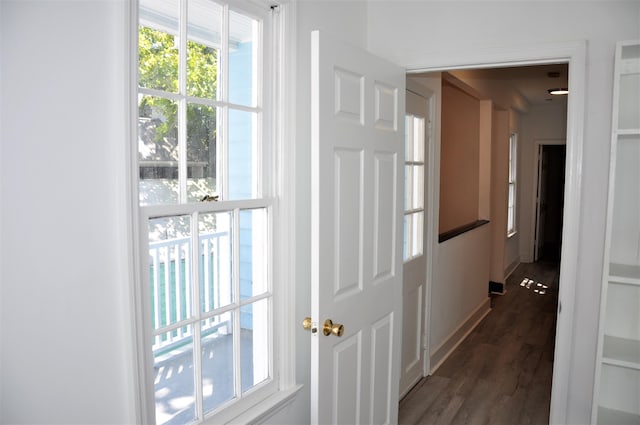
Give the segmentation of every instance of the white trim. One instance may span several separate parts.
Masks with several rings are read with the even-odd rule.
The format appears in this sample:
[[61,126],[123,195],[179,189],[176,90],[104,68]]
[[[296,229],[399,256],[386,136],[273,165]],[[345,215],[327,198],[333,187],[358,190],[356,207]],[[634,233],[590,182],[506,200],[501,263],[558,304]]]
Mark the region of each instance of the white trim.
[[425,202],[429,204],[425,213],[425,225],[427,232],[425,244],[426,250],[426,280],[425,287],[424,348],[423,376],[429,376],[431,368],[431,358],[429,354],[431,343],[431,307],[434,270],[433,263],[438,247],[438,231],[439,187],[439,169],[440,157],[439,127],[435,123],[439,122],[439,109],[437,109],[437,93],[432,92],[428,98],[429,106],[429,115],[427,125],[428,141],[426,155],[427,167],[425,171],[427,190]]
[[[425,236],[427,213],[425,206],[426,199],[425,192],[425,179],[427,174],[426,167],[426,155],[428,151],[424,146],[426,139],[425,135],[428,130],[428,125],[430,117],[427,117],[411,114],[405,112],[405,136],[410,140],[408,143],[413,151],[415,147],[414,140],[417,132],[414,124],[414,120],[421,120],[422,128],[422,141],[423,157],[421,161],[417,161],[413,159],[407,160],[405,154],[404,163],[405,185],[408,185],[409,192],[413,195],[416,189],[413,178],[407,179],[406,173],[407,167],[415,166],[422,167],[422,172],[419,180],[422,185],[422,205],[416,208],[407,208],[406,203],[407,186],[405,187],[403,205],[403,220],[422,212],[422,222],[420,223],[422,228],[420,246],[420,251],[414,254],[412,251],[415,244],[413,222],[404,221],[406,228],[404,229],[405,235],[405,245],[409,241],[409,247],[403,245],[403,264],[408,263],[417,258],[428,255],[426,249],[427,240]],[[428,97],[412,92],[423,98],[424,101],[427,105],[429,101]],[[411,121],[407,124],[407,118]],[[412,133],[408,134],[409,130]]]
[[429,115],[426,119],[425,125],[426,143],[424,155],[425,168],[424,173],[424,188],[425,192],[423,225],[425,229],[424,251],[426,272],[425,277],[423,330],[423,376],[429,376],[431,368],[431,358],[430,354],[431,338],[431,296],[433,281],[433,260],[436,253],[438,236],[437,227],[432,225],[437,214],[438,203],[435,193],[436,184],[440,185],[436,179],[436,164],[439,164],[439,141],[436,141],[436,122],[438,114],[436,108],[437,94],[429,89],[424,87],[424,96],[428,103]]
[[217,416],[214,420],[205,420],[204,424],[217,424],[221,423],[230,424],[256,424],[261,423],[268,419],[275,414],[294,401],[300,391],[303,387],[301,384],[287,389],[279,391],[239,415],[232,418],[223,419]]
[[[275,151],[264,152],[269,163],[263,168],[273,170],[264,176],[270,180],[270,186],[262,189],[273,196],[256,200],[198,204],[194,207],[196,212],[230,210],[240,206],[271,207],[273,212],[270,216],[279,233],[273,237],[274,258],[272,280],[278,295],[273,298],[272,323],[295,323],[295,233],[292,226],[295,222],[295,121],[292,117],[295,103],[294,83],[296,67],[295,58],[295,2],[280,5],[277,11],[259,14],[266,19],[273,13],[280,15],[274,17],[270,39],[262,38],[266,45],[271,40],[273,50],[265,50],[261,59],[265,67],[269,67],[276,84],[272,89],[272,81],[262,90],[272,90],[270,107],[278,107],[264,119],[276,119],[274,126],[264,123],[264,133],[272,136]],[[131,195],[127,201],[128,213],[126,230],[130,283],[125,289],[130,302],[130,318],[133,325],[131,348],[131,390],[135,399],[132,423],[152,423],[155,416],[153,375],[149,365],[153,365],[152,352],[146,348],[151,346],[152,334],[150,321],[148,285],[141,285],[134,282],[148,281],[142,262],[140,247],[144,245],[147,238],[146,228],[141,221],[150,216],[167,215],[194,210],[193,204],[186,210],[184,205],[139,206],[138,194],[139,184],[137,140],[137,74],[138,0],[131,0],[128,15],[129,34],[127,41],[128,56],[126,105],[124,118],[128,123],[128,138],[125,142],[127,167],[126,189]],[[273,378],[272,383],[259,386],[244,398],[248,403],[237,403],[227,409],[221,409],[204,419],[204,423],[216,422],[255,423],[265,420],[295,400],[302,387],[295,384],[295,328],[291,326],[274,326],[271,345],[273,354],[271,369]],[[263,11],[269,7],[259,2],[229,0],[234,5],[249,6],[249,16],[254,16],[259,10]],[[262,106],[237,108],[242,110],[264,112]],[[263,391],[275,385],[275,390],[265,397]]]
[[[425,258],[425,282],[421,307],[423,311],[421,346],[423,359],[422,364],[422,377],[430,376],[431,367],[430,344],[431,335],[430,328],[431,296],[433,273],[433,260],[438,244],[437,222],[434,227],[434,217],[437,217],[438,205],[435,193],[437,183],[435,179],[438,173],[435,167],[440,161],[435,159],[437,150],[439,156],[439,140],[436,144],[436,133],[440,127],[433,124],[439,120],[437,108],[437,99],[438,93],[410,78],[406,78],[406,91],[422,97],[427,102],[428,114],[425,118],[425,144],[423,161],[424,169],[423,181],[424,185],[423,219],[424,232],[423,249],[423,254]],[[400,393],[400,399],[404,397],[411,389],[415,382]]]
[[429,56],[420,63],[408,64],[407,69],[411,72],[428,72],[455,69],[489,68],[505,66],[515,66],[558,63],[569,63],[569,89],[572,95],[568,97],[567,117],[567,165],[565,182],[565,200],[563,237],[558,310],[550,416],[550,423],[566,423],[568,402],[569,384],[572,367],[574,316],[574,305],[579,249],[579,237],[582,171],[584,118],[585,114],[586,66],[586,40],[577,42],[554,42],[528,46],[515,46],[481,50],[469,50],[462,53],[454,51]]
[[432,354],[430,355],[433,366],[430,372],[432,374],[447,360],[452,353],[491,311],[490,303],[491,299],[487,297],[467,316],[454,331],[451,332],[438,347],[434,349]]
[[439,249],[438,236],[439,192],[440,135],[440,125],[435,124],[440,122],[440,111],[438,97],[440,93],[407,77],[406,82],[406,90],[411,91],[427,99],[429,110],[429,115],[427,124],[428,142],[425,151],[425,179],[426,185],[424,226],[426,230],[426,238],[424,242],[425,252],[426,280],[424,294],[424,317],[423,328],[424,334],[423,347],[424,353],[423,376],[431,375],[431,358],[430,354],[431,338],[431,298],[434,272],[434,258]]
[[147,423],[147,413],[145,409],[145,393],[147,378],[145,368],[140,366],[145,364],[145,351],[139,348],[143,346],[144,332],[144,324],[140,321],[139,313],[143,307],[142,298],[138,291],[139,286],[135,284],[139,277],[139,260],[138,213],[139,209],[138,205],[137,190],[138,183],[137,146],[133,141],[137,140],[137,121],[134,113],[137,109],[137,77],[138,11],[138,0],[131,0],[125,14],[125,27],[128,31],[124,37],[125,61],[125,79],[126,83],[124,96],[123,115],[126,131],[126,136],[123,141],[124,163],[124,192],[130,195],[123,197],[126,217],[123,223],[124,240],[123,253],[126,257],[127,273],[127,279],[123,287],[124,296],[128,306],[127,317],[132,325],[128,331],[127,352],[130,360],[127,364],[130,374],[131,385],[130,390],[132,397],[132,420],[136,423]]
[[135,396],[135,413],[136,423],[152,423],[155,416],[153,406],[148,400],[152,400],[154,396],[153,379],[146,365],[153,364],[152,353],[144,347],[149,347],[151,343],[151,326],[149,322],[150,313],[145,292],[146,285],[139,285],[142,260],[140,254],[141,250],[140,211],[138,195],[139,186],[138,153],[137,139],[138,131],[137,113],[133,113],[138,109],[138,14],[139,4],[138,0],[131,0],[129,10],[128,35],[128,46],[129,51],[127,103],[126,110],[128,114],[126,117],[129,128],[127,144],[127,152],[128,172],[126,177],[128,185],[127,191],[130,195],[128,199],[128,206],[130,217],[127,230],[129,242],[128,247],[130,251],[130,284],[128,289],[130,293],[131,319],[134,328],[133,347],[133,359],[132,366],[135,385],[133,392]]
[[531,195],[532,199],[532,206],[534,210],[533,216],[529,224],[530,229],[532,252],[532,259],[535,263],[536,259],[536,248],[537,218],[539,214],[537,198],[539,182],[538,180],[539,176],[538,164],[540,157],[540,146],[549,145],[566,145],[566,139],[540,139],[534,141],[533,169],[532,191]]
[[[513,221],[511,227],[509,224],[509,211],[507,211],[507,240],[517,234],[518,230],[517,216],[518,212],[518,179],[518,154],[519,150],[518,143],[518,133],[511,130],[509,138],[509,155],[508,202],[507,206],[508,210],[513,205]],[[512,184],[514,188],[513,193],[513,199],[511,196],[511,192],[510,188]]]
[[259,198],[261,199],[234,200],[215,202],[208,202],[184,204],[172,204],[152,205],[140,206],[141,216],[145,219],[179,215],[188,215],[194,212],[204,213],[223,212],[232,211],[236,209],[247,209],[266,208],[272,205],[276,202],[276,198]]
[[504,293],[506,293],[506,281],[517,268],[521,263],[520,257],[517,257],[511,264],[507,266],[504,273],[505,275],[504,280],[505,278],[505,289]]
[[[275,323],[299,323],[295,316],[296,296],[296,201],[296,142],[295,138],[296,124],[295,92],[296,82],[296,2],[282,4],[273,12],[279,16],[274,21],[272,46],[278,50],[274,52],[273,74],[277,79],[273,95],[275,104],[274,135],[276,150],[274,157],[276,164],[274,168],[279,174],[273,177],[279,197],[275,216],[280,220],[276,225],[279,229],[280,240],[274,239],[274,253],[278,254],[273,263],[281,275],[274,278],[274,292],[278,293],[273,313],[281,315],[274,318]],[[279,355],[277,359],[279,374],[278,378],[280,391],[294,387],[296,383],[296,343],[294,326],[279,326],[280,333],[274,337],[274,344]]]

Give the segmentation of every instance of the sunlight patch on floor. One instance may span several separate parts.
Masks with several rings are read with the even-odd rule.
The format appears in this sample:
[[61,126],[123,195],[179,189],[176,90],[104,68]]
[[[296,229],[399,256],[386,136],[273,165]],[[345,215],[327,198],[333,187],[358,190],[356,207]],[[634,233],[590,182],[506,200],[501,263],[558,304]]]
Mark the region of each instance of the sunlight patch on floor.
[[540,295],[545,295],[547,288],[548,290],[548,286],[544,284],[539,282],[535,282],[535,281],[529,278],[526,277],[521,281],[520,286],[532,291],[537,294]]

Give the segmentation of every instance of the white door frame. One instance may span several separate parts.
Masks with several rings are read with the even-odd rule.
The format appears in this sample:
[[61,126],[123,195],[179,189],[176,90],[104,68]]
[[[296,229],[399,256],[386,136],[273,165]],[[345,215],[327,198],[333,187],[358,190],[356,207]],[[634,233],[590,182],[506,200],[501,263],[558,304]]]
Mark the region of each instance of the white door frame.
[[538,225],[539,227],[538,219],[540,211],[539,212],[540,207],[538,203],[538,194],[540,190],[539,170],[540,153],[541,155],[540,147],[547,145],[565,145],[567,140],[561,139],[554,139],[546,140],[542,139],[534,141],[533,170],[533,178],[532,204],[535,208],[535,213],[533,219],[530,224],[533,248],[533,260],[536,261],[537,257],[536,253],[537,249],[536,245],[537,241],[536,236],[538,232]]
[[579,232],[581,195],[584,118],[585,112],[586,72],[586,41],[573,42],[547,43],[542,45],[520,46],[512,48],[469,51],[464,53],[455,52],[430,55],[420,64],[407,65],[408,73],[432,72],[459,69],[488,68],[559,63],[569,63],[569,89],[572,94],[568,97],[566,142],[567,148],[564,197],[565,203],[558,305],[550,415],[550,423],[566,423],[567,415],[568,393],[572,364],[575,294],[579,248]]
[[[424,314],[422,325],[423,338],[422,345],[423,356],[422,373],[423,377],[429,376],[431,369],[430,354],[431,292],[433,276],[433,261],[438,242],[437,222],[439,203],[436,190],[439,186],[439,139],[436,139],[436,132],[439,126],[435,125],[439,120],[436,105],[436,98],[439,94],[407,77],[406,84],[406,90],[414,93],[424,98],[428,105],[428,115],[425,119],[425,152],[424,189],[424,200],[425,206],[423,223],[425,231],[423,246],[425,258],[425,282],[422,303]],[[400,399],[408,393],[404,392],[400,394]]]
[[427,253],[426,264],[425,298],[424,303],[425,312],[423,325],[425,334],[423,347],[424,353],[423,376],[428,376],[431,371],[431,310],[431,292],[433,284],[433,274],[435,249],[438,242],[437,221],[439,205],[439,165],[440,159],[439,140],[436,136],[436,125],[439,121],[436,105],[436,93],[431,93],[428,98],[429,106],[429,114],[427,126],[427,132],[428,136],[426,150],[425,179],[426,187],[425,202],[428,206],[425,211],[424,225],[427,229],[426,233],[425,248]]

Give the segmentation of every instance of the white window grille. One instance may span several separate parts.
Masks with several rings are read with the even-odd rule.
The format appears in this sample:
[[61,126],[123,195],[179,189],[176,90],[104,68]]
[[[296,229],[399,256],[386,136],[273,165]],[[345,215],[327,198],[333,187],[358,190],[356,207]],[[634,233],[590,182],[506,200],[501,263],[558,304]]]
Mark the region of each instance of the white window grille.
[[138,151],[141,258],[141,283],[148,313],[148,349],[153,360],[153,387],[156,424],[198,423],[229,408],[242,409],[242,403],[252,403],[276,391],[273,334],[273,309],[272,268],[274,195],[269,169],[272,142],[267,135],[269,116],[263,54],[269,30],[268,9],[209,0],[140,0],[138,42]]
[[425,159],[424,149],[425,135],[425,118],[406,114],[405,121],[405,176],[404,209],[404,233],[403,258],[405,262],[423,254],[424,236],[424,181]]
[[516,184],[517,178],[517,133],[510,133],[509,154],[509,169],[508,192],[508,203],[507,226],[507,236],[510,237],[516,234],[517,230],[516,225],[516,198],[517,188]]

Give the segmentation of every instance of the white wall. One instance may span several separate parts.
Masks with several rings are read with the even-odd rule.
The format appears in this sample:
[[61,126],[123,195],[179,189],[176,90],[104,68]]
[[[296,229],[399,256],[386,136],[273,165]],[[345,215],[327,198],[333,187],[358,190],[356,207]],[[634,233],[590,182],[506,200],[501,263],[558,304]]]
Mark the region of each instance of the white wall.
[[478,316],[483,316],[489,310],[488,295],[488,287],[490,268],[491,224],[485,224],[439,244],[438,248],[434,253],[434,272],[431,288],[430,332],[429,342],[432,359],[431,368],[436,367],[450,349],[459,343],[461,338],[475,323]]
[[[61,1],[5,1],[0,2],[2,71],[1,80],[0,198],[3,204],[0,225],[0,338],[2,342],[0,422],[9,423],[133,423],[134,385],[132,381],[128,300],[129,274],[128,265],[124,144],[127,118],[125,109],[127,0]],[[587,423],[590,409],[602,259],[607,182],[614,41],[639,37],[640,2],[409,2],[380,0],[373,2],[302,1],[298,4],[296,153],[297,157],[296,317],[306,317],[310,305],[309,282],[310,153],[309,144],[309,30],[319,28],[407,67],[428,65],[429,56],[444,62],[462,62],[477,50],[512,48],[525,44],[575,40],[588,40],[587,101],[584,148],[583,181],[580,253],[569,410],[570,423]],[[309,337],[296,322],[297,380],[306,385],[302,395],[271,420],[271,424],[308,422]]]
[[368,11],[368,45],[370,50],[408,68],[420,68],[445,64],[465,63],[477,57],[478,52],[518,50],[518,46],[527,46],[579,40],[587,40],[586,100],[582,171],[581,215],[574,219],[579,220],[580,238],[576,279],[579,283],[576,288],[571,366],[569,376],[568,423],[588,423],[590,418],[595,358],[603,251],[610,130],[612,75],[615,40],[640,38],[640,3],[611,1],[593,2],[570,1],[556,2],[519,1],[515,2],[447,2],[377,1],[370,3]]
[[[127,226],[126,151],[127,122],[126,101],[128,0],[50,1],[4,1],[0,3],[2,50],[1,190],[2,212],[0,229],[2,276],[0,291],[2,356],[0,364],[0,423],[133,423],[135,393],[131,341],[131,313],[128,309],[129,268],[126,239],[131,236]],[[351,44],[362,47],[366,44],[366,2],[301,1],[297,6],[296,106],[296,194],[297,219],[296,224],[296,317],[304,317],[310,312],[310,145],[310,30],[322,29]],[[277,424],[309,422],[309,336],[296,322],[297,381],[305,385],[301,395],[267,422]]]
[[[553,140],[566,140],[567,116],[566,104],[558,103],[553,105],[536,106],[531,109],[529,113],[522,118],[522,131],[519,137],[520,180],[519,185],[520,219],[519,223],[520,249],[523,261],[532,263],[534,254],[534,236],[535,210],[534,195],[537,184],[535,173],[537,153],[535,146],[536,141]],[[602,158],[607,160],[607,156]]]
[[130,327],[126,290],[128,286],[125,172],[124,153],[126,136],[125,87],[125,17],[129,6],[122,0],[68,1],[1,1],[1,37],[2,41],[0,193],[2,212],[0,226],[1,266],[0,299],[1,378],[2,400],[0,423],[132,423],[135,419],[132,403],[134,399],[130,357]]

